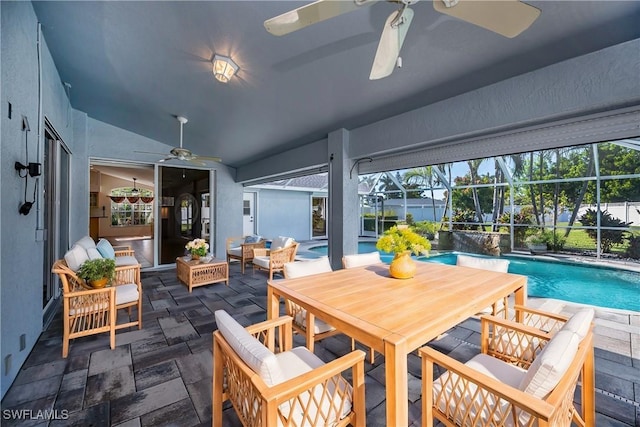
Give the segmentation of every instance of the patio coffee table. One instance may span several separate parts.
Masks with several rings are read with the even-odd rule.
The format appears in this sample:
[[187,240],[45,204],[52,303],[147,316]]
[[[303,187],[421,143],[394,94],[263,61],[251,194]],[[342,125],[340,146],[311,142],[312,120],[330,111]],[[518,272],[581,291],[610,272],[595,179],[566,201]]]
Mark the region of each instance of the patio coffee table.
[[179,281],[183,282],[191,293],[194,287],[206,285],[220,282],[224,282],[228,287],[228,265],[226,261],[214,258],[208,262],[204,262],[200,260],[191,260],[187,261],[184,257],[178,257],[176,260],[177,276]]

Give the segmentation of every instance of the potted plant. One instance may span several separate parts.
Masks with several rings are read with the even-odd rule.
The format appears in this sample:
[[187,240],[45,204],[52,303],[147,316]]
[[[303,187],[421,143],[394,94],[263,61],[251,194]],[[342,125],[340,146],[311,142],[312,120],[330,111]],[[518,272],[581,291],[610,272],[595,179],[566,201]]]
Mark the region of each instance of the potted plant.
[[530,235],[525,239],[525,243],[531,252],[532,254],[543,253],[547,252],[548,246],[549,237],[544,230],[540,230]]
[[99,258],[90,260],[84,262],[77,271],[77,275],[82,278],[94,288],[101,288],[105,286],[113,280],[115,276],[115,260],[108,258]]
[[410,278],[414,276],[416,271],[415,261],[411,258],[411,254],[420,255],[428,255],[431,245],[429,240],[413,231],[411,228],[394,226],[387,230],[379,239],[376,245],[376,249],[386,252],[394,253],[395,255],[390,267],[390,276],[397,278]]
[[209,248],[209,244],[203,239],[195,239],[187,243],[185,247],[190,253],[193,260],[198,260],[206,255]]

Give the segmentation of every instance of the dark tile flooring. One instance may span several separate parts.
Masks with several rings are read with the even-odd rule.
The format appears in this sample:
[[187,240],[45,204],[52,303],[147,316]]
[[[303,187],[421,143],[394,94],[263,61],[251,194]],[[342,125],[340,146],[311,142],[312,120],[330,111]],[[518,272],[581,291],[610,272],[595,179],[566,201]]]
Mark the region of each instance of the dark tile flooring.
[[[231,264],[230,287],[220,284],[195,288],[191,294],[176,280],[175,269],[143,273],[144,303],[143,328],[117,332],[116,350],[109,350],[107,334],[72,340],[68,359],[61,358],[61,320],[59,315],[42,335],[12,386],[2,401],[2,426],[203,426],[211,424],[212,334],[216,327],[212,312],[224,308],[245,326],[265,319],[266,275],[259,272],[242,275],[238,264]],[[637,356],[640,345],[638,316],[598,312],[596,363],[596,384],[597,426],[640,426],[640,364]],[[479,321],[472,317],[430,344],[464,362],[479,351]],[[384,386],[384,358],[378,354],[374,364],[366,364],[367,426],[384,426],[385,415]],[[421,420],[420,359],[412,353],[409,358],[410,425],[419,426]],[[339,335],[319,342],[315,352],[326,361],[350,351],[350,339]],[[240,426],[234,410],[226,405],[223,417],[225,426]],[[296,337],[297,343],[302,344],[301,338]]]

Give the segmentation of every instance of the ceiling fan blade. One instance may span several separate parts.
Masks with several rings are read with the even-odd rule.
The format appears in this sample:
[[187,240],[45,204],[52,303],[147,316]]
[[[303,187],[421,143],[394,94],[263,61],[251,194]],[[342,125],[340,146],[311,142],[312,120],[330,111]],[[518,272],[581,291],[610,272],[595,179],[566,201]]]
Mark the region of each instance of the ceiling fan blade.
[[166,157],[162,159],[158,160],[158,163],[160,163],[175,159],[177,157],[171,156],[167,157]]
[[448,8],[443,0],[433,0],[434,9],[439,12],[452,16],[497,33],[509,38],[513,38],[528,28],[537,19],[541,12],[539,9],[519,1],[515,0],[488,1],[482,0],[461,0],[456,4]]
[[220,162],[222,161],[220,157],[204,156],[195,156],[194,158],[198,160],[208,161],[215,162]]
[[158,155],[163,156],[167,154],[165,153],[151,152],[141,151],[134,151],[135,153],[148,154]]
[[272,34],[278,36],[284,35],[293,32],[311,25],[357,9],[363,6],[369,5],[374,3],[379,0],[343,0],[339,1],[333,0],[319,0],[312,3],[290,11],[265,21],[264,25],[267,31]]
[[[398,11],[392,13],[386,20],[376,53],[370,75],[369,80],[375,80],[380,79],[388,76],[392,73],[397,61],[402,46],[414,15],[413,10],[407,7]],[[400,14],[402,14],[397,21],[397,23],[393,23]]]

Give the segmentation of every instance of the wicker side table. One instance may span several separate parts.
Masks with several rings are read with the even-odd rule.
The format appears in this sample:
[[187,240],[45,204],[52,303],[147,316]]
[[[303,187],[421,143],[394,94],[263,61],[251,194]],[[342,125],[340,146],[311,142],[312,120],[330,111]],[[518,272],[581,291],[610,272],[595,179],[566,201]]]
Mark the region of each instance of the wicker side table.
[[194,287],[216,283],[223,282],[228,286],[228,265],[226,261],[217,259],[213,259],[207,263],[192,260],[187,261],[182,257],[177,257],[176,262],[177,274],[178,280],[185,284],[191,293]]

